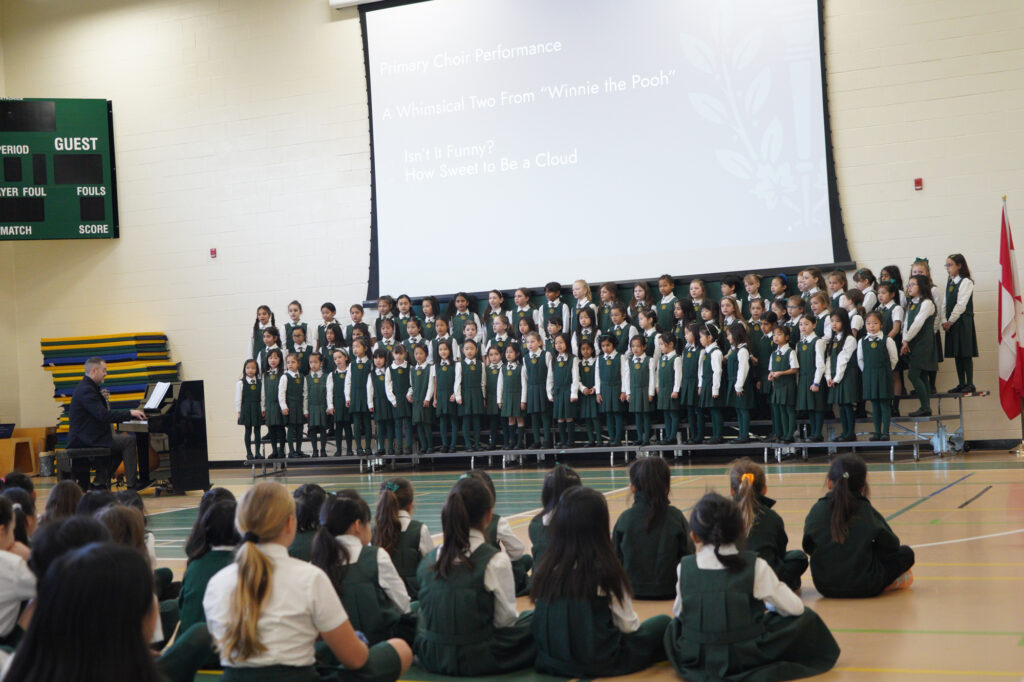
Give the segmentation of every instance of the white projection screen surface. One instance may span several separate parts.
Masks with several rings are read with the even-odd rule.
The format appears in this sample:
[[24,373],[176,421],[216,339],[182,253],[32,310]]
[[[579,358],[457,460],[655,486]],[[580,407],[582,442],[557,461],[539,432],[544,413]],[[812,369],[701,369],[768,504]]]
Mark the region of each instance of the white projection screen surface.
[[771,269],[848,260],[831,165],[820,46],[818,0],[557,0],[431,0],[422,2],[370,5],[362,12],[371,110],[377,273],[372,262],[369,292],[393,293],[421,295],[534,286],[553,279],[629,280],[659,276]]

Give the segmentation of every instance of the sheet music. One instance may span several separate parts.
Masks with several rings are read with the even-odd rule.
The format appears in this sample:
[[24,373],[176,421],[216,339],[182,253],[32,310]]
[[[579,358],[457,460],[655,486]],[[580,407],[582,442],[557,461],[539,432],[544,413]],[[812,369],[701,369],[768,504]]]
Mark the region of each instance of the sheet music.
[[149,410],[154,410],[158,409],[166,394],[170,386],[170,382],[157,382],[148,400],[142,409]]

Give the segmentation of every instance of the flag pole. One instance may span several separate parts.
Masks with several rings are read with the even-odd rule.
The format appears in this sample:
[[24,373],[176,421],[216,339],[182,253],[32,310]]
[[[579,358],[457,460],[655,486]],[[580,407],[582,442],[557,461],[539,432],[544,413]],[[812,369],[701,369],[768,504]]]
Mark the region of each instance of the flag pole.
[[[1021,424],[1021,441],[1015,449],[1010,450],[1010,453],[1014,454],[1017,458],[1024,458],[1024,395],[1019,395],[1020,412],[1019,417]],[[1004,218],[1005,216],[1007,195],[1002,195]]]

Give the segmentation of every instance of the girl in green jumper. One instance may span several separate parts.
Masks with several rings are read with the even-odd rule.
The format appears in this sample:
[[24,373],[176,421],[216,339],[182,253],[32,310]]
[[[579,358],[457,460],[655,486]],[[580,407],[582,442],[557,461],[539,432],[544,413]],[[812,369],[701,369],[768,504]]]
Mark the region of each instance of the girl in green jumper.
[[784,443],[792,443],[795,430],[796,375],[799,370],[799,363],[796,352],[791,350],[789,344],[790,328],[779,324],[772,333],[776,349],[771,356],[768,378],[772,385],[771,402],[776,439]]
[[354,628],[365,636],[370,647],[395,636],[411,644],[415,633],[416,620],[410,609],[411,599],[387,551],[371,544],[371,516],[368,504],[354,491],[348,491],[340,495],[327,497],[319,513],[321,525],[314,539],[310,563],[322,569],[330,579]]
[[423,322],[422,327],[422,334],[425,340],[432,341],[437,335],[436,323],[441,309],[436,297],[432,296],[428,296],[422,300],[421,305],[422,318]]
[[276,328],[276,323],[274,315],[269,306],[262,305],[257,308],[257,312],[249,344],[249,352],[247,356],[248,359],[254,359],[258,361],[266,345],[264,341],[264,334],[265,330],[272,327]]
[[295,501],[296,529],[295,537],[288,549],[289,556],[306,561],[310,560],[312,544],[315,535],[320,526],[319,511],[328,494],[320,485],[313,483],[301,484],[292,494]]
[[[499,428],[501,421],[501,395],[503,388],[503,373],[502,350],[498,345],[491,345],[487,351],[487,363],[484,369],[486,376],[486,380],[484,400],[484,407],[485,413],[488,418],[488,430],[489,436],[488,449],[493,450],[497,448]],[[505,448],[508,449],[508,442],[506,437]]]
[[739,507],[746,531],[745,548],[767,562],[779,579],[794,590],[800,589],[801,577],[808,567],[808,556],[800,549],[788,550],[788,538],[781,516],[772,509],[776,501],[766,496],[767,486],[764,470],[760,465],[745,457],[733,462],[730,472],[730,493]]
[[312,456],[327,457],[326,448],[327,437],[326,430],[328,425],[327,378],[322,370],[322,356],[317,352],[313,352],[309,357],[310,373],[305,377],[306,385],[306,416],[309,435],[312,445]]
[[453,336],[461,347],[465,340],[473,337],[467,337],[465,331],[465,324],[470,321],[474,322],[478,331],[480,328],[480,319],[478,315],[471,310],[471,300],[468,294],[464,292],[458,292],[453,299],[448,309],[446,316],[450,324],[451,332]]
[[304,411],[307,398],[305,381],[299,370],[299,357],[294,353],[289,353],[286,359],[287,370],[281,378],[279,385],[279,397],[282,408],[282,413],[288,428],[287,434],[289,450],[288,457],[293,458],[305,456],[301,449]]
[[689,527],[681,511],[670,503],[671,477],[669,466],[661,456],[653,456],[636,459],[629,467],[630,491],[633,496],[633,505],[618,517],[612,533],[612,544],[625,569],[633,594],[640,599],[667,599],[672,596],[675,583],[674,571],[681,557],[693,553],[693,545],[689,538]]
[[297,356],[299,364],[299,370],[302,375],[309,374],[309,358],[313,350],[312,345],[307,342],[305,334],[301,326],[292,330],[291,337],[293,342],[291,352]]
[[528,528],[528,532],[531,543],[531,552],[535,565],[539,564],[541,558],[548,546],[549,540],[549,530],[556,506],[564,492],[570,488],[581,485],[581,481],[577,472],[562,464],[558,464],[547,473],[544,478],[541,497],[542,511],[531,520]]
[[406,328],[408,335],[402,342],[402,346],[406,349],[407,355],[407,360],[411,364],[414,360],[414,350],[417,345],[426,344],[430,342],[422,335],[422,324],[418,318],[414,317],[410,317],[406,324]]
[[750,414],[755,405],[755,385],[756,375],[751,363],[751,355],[748,345],[746,328],[742,322],[735,322],[727,328],[726,335],[731,347],[726,360],[727,372],[727,383],[725,389],[728,404],[736,410],[738,422],[738,437],[733,441],[737,444],[750,442]]
[[262,377],[263,389],[263,418],[267,426],[272,450],[270,458],[276,459],[284,456],[285,440],[285,418],[282,411],[283,407],[279,394],[280,383],[283,375],[283,359],[281,351],[275,348],[270,350],[267,358],[268,366]]
[[699,339],[703,348],[699,360],[698,388],[699,422],[698,431],[702,434],[704,430],[704,425],[709,412],[712,420],[712,437],[708,444],[719,444],[724,442],[722,437],[723,421],[723,408],[725,404],[725,397],[722,392],[723,374],[723,362],[722,353],[717,343],[717,332],[706,324],[699,326]]
[[600,423],[599,406],[597,402],[598,388],[597,388],[599,368],[594,345],[590,340],[582,340],[579,344],[579,392],[577,406],[577,420],[585,425],[587,433],[586,447],[595,447],[600,440]]
[[625,355],[629,350],[631,339],[638,334],[637,328],[630,324],[627,315],[627,309],[625,305],[620,302],[612,306],[610,315],[611,315],[612,326],[608,333],[614,337],[616,350],[621,355]]
[[814,504],[806,518],[803,537],[803,547],[810,557],[811,574],[816,589],[825,597],[850,598],[874,597],[884,591],[910,588],[913,579],[914,552],[909,546],[902,546],[882,515],[872,506],[868,498],[867,469],[863,460],[852,454],[838,456],[831,464],[826,479],[828,493]]
[[180,631],[184,632],[193,625],[207,622],[202,602],[209,580],[220,570],[233,562],[235,549],[240,539],[234,524],[236,505],[235,500],[223,500],[209,505],[197,521],[196,543],[188,553],[188,561],[178,597]]
[[958,378],[958,385],[949,391],[970,393],[976,390],[973,384],[973,358],[978,356],[978,348],[974,320],[973,294],[975,285],[965,259],[962,254],[952,254],[945,260],[945,266],[949,279],[945,292],[945,299],[942,311],[942,328],[946,331],[945,346],[945,357],[954,359]]
[[400,345],[394,349],[393,360],[388,368],[388,373],[392,386],[392,391],[395,397],[394,412],[396,436],[396,443],[395,448],[396,454],[412,454],[412,446],[413,438],[411,422],[412,415],[411,374],[411,369],[408,352],[404,346]]
[[[348,371],[348,353],[343,349],[335,349],[333,356],[335,368],[328,376],[327,390],[328,394],[328,414],[333,418],[335,430],[336,456],[344,454],[354,454],[353,450],[352,419],[346,404],[344,387]],[[345,449],[343,452],[342,446],[343,438],[345,443]]]
[[[882,315],[877,311],[868,314],[865,323],[866,335],[858,342],[857,361],[862,377],[862,398],[871,402],[874,431],[871,441],[889,440],[889,427],[892,409],[893,387],[892,376],[898,361],[896,344],[891,337],[882,335]],[[885,290],[884,285],[880,293]]]
[[441,441],[441,452],[454,453],[458,428],[458,406],[456,402],[454,389],[457,375],[460,369],[459,365],[453,358],[453,347],[448,339],[438,341],[435,357],[435,390],[433,404],[439,419],[439,425]]
[[[533,559],[531,555],[526,553],[526,546],[513,531],[509,522],[499,514],[494,513],[490,522],[484,531],[484,536],[487,542],[493,546],[504,551],[511,558],[516,595],[520,596],[526,593],[529,572],[533,564]],[[462,474],[483,480],[496,502],[496,489],[490,476],[484,469],[473,469]]]
[[334,355],[335,351],[344,348],[344,338],[340,326],[337,322],[333,322],[324,329],[325,343],[318,349],[323,359],[323,370],[329,375],[335,370]]
[[554,338],[554,356],[552,360],[552,418],[557,421],[559,437],[555,447],[564,448],[572,447],[575,436],[575,425],[576,405],[578,401],[579,373],[578,359],[569,352],[570,342],[568,335],[561,333]]
[[454,392],[462,425],[463,438],[466,452],[481,451],[480,442],[480,419],[484,411],[484,395],[486,388],[486,373],[481,360],[477,357],[478,346],[476,341],[467,337],[463,347],[463,358],[459,365],[459,371],[456,375]]
[[261,407],[265,400],[260,380],[258,363],[251,359],[244,362],[243,375],[236,384],[235,397],[235,402],[238,424],[244,426],[244,439],[246,450],[246,458],[251,461],[254,457],[253,452],[253,434],[255,430],[255,442],[258,450],[261,438],[260,429],[262,422],[262,412]]
[[907,327],[903,337],[901,354],[907,357],[908,379],[914,387],[921,407],[910,413],[911,417],[931,416],[929,376],[938,370],[935,354],[934,320],[936,311],[932,296],[930,279],[924,275],[912,275],[908,281],[908,288]]
[[684,334],[685,345],[681,349],[682,371],[682,376],[679,399],[680,405],[685,409],[687,417],[687,444],[695,444],[703,441],[703,422],[698,417],[698,389],[700,365],[700,351],[697,346],[700,326],[694,322],[686,326]]
[[411,395],[412,399],[411,408],[412,423],[416,431],[420,453],[431,454],[433,450],[431,441],[432,435],[431,431],[434,411],[433,405],[436,382],[435,366],[428,361],[428,352],[426,344],[420,343],[414,348],[413,353],[416,363],[412,371]]
[[607,533],[609,518],[607,503],[603,495],[593,489],[577,486],[566,490],[554,511],[550,534],[550,548],[535,574],[531,596],[537,607],[532,620],[537,649],[536,669],[541,672],[570,677],[597,677],[625,675],[637,672],[665,659],[664,634],[671,619],[661,614],[641,623],[633,607],[627,575],[616,557]]
[[395,430],[394,409],[397,404],[397,399],[394,393],[390,375],[388,371],[389,357],[389,352],[379,347],[373,353],[373,368],[370,373],[367,384],[367,401],[377,429],[377,437],[378,447],[373,455],[394,455]]
[[624,428],[625,394],[622,389],[622,380],[623,366],[622,357],[616,349],[616,341],[614,336],[609,334],[602,337],[600,344],[603,352],[598,360],[597,387],[597,400],[600,411],[605,417],[610,446],[620,446]]
[[852,441],[856,439],[855,405],[860,399],[861,380],[859,368],[854,357],[857,349],[857,343],[852,331],[849,315],[845,309],[839,308],[832,313],[831,320],[833,335],[828,347],[825,371],[825,377],[828,387],[828,403],[839,407],[842,430],[836,440],[841,441]]
[[653,401],[657,382],[655,374],[656,367],[653,361],[645,353],[645,337],[636,335],[630,342],[631,353],[624,358],[622,383],[628,403],[629,412],[634,415],[639,445],[648,445],[650,438],[650,413],[654,410]]
[[761,682],[788,680],[820,674],[833,667],[840,653],[839,647],[826,626],[817,614],[804,606],[800,598],[776,577],[770,566],[753,552],[738,550],[746,529],[740,510],[734,502],[715,493],[708,493],[695,505],[691,518],[691,534],[698,547],[697,554],[683,559],[679,564],[677,594],[673,610],[675,616],[664,638],[669,658],[678,673],[690,682],[755,679]]
[[540,447],[550,448],[551,405],[553,401],[553,379],[550,354],[542,349],[540,335],[536,332],[531,332],[526,337],[526,345],[529,351],[523,358],[524,366],[527,377],[526,413],[530,416],[533,433],[533,441],[530,445],[531,448]]
[[502,385],[502,391],[499,400],[501,417],[506,419],[504,439],[506,449],[521,449],[523,444],[524,414],[526,407],[526,399],[527,391],[526,374],[521,359],[521,352],[518,344],[509,344],[505,349],[504,354],[506,362],[503,368]]
[[282,347],[280,333],[276,327],[271,326],[263,330],[263,347],[259,352],[256,358],[260,366],[261,373],[267,372],[269,367],[269,356],[275,349],[282,357],[282,365],[283,363],[284,351]]
[[612,282],[608,282],[601,285],[599,289],[600,306],[598,310],[598,317],[597,321],[599,329],[603,335],[610,332],[614,324],[611,318],[611,311],[614,305],[621,302],[619,298],[618,289],[616,284]]
[[441,515],[444,544],[426,556],[418,568],[420,619],[414,647],[420,665],[431,672],[445,675],[474,676],[495,675],[531,667],[536,656],[531,624],[532,611],[519,615],[516,610],[514,581],[510,558],[485,540],[484,533],[493,516],[494,497],[483,481],[471,476],[462,476],[455,484],[446,499]]
[[434,549],[434,543],[429,530],[425,524],[411,517],[414,506],[414,488],[407,479],[398,477],[383,481],[380,486],[379,495],[376,507],[376,519],[373,542],[389,553],[396,569],[404,582],[410,598],[414,600],[418,598],[419,585],[416,573],[420,562],[424,556]]
[[670,332],[659,335],[657,342],[660,346],[660,357],[656,364],[657,408],[662,411],[665,426],[661,444],[668,444],[675,443],[678,427],[679,405],[679,397],[682,381],[682,360],[676,352],[676,339]]
[[438,349],[440,344],[447,342],[450,352],[450,359],[457,362],[461,356],[459,345],[453,336],[450,334],[448,321],[444,318],[438,318],[435,323],[437,334],[431,341],[431,351],[430,360],[436,364],[438,360]]
[[[809,425],[808,442],[823,442],[822,430],[827,408],[826,399],[826,392],[822,386],[825,369],[826,342],[816,331],[818,322],[813,315],[804,315],[798,322],[801,337],[796,346],[796,353],[799,364],[796,393],[795,410],[808,413]],[[817,301],[819,292],[811,299]]]
[[345,400],[352,419],[354,436],[358,455],[363,456],[369,455],[371,440],[370,412],[367,396],[367,387],[372,364],[367,356],[368,348],[368,341],[358,336],[352,343],[354,359],[345,378]]

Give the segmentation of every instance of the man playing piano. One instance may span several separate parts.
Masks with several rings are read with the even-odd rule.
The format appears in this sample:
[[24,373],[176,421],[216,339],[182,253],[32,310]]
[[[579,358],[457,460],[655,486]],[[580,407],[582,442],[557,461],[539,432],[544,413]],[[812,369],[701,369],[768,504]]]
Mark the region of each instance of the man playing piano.
[[70,424],[68,448],[110,448],[111,458],[77,458],[72,460],[72,476],[83,490],[88,490],[90,465],[96,468],[95,486],[105,488],[109,486],[110,474],[122,460],[125,465],[125,477],[129,489],[139,489],[148,485],[149,481],[139,482],[137,474],[138,455],[135,435],[112,432],[111,424],[133,419],[146,420],[146,414],[141,410],[111,410],[100,388],[107,374],[106,362],[102,358],[92,357],[85,362],[85,375],[75,390],[71,400],[69,414]]

